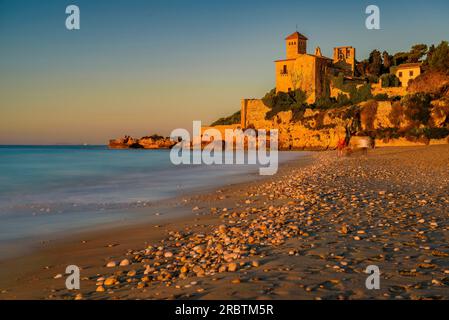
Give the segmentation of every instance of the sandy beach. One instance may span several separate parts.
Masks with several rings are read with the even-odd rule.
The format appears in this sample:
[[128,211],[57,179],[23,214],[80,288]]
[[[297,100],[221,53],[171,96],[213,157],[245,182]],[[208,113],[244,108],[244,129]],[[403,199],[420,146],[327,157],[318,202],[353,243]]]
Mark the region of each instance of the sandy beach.
[[[284,165],[277,175],[254,183],[246,183],[163,202],[149,209],[149,214],[160,213],[158,224],[142,223],[77,234],[65,239],[37,244],[32,253],[0,262],[0,299],[368,299],[449,299],[449,195],[449,144],[439,146],[378,148],[366,156],[355,154],[350,157],[336,158],[336,152],[321,152]],[[71,292],[65,288],[65,267],[74,264],[81,268],[81,290]],[[379,290],[367,290],[365,268],[370,265],[377,265],[381,272]],[[190,213],[181,218],[165,218],[172,211]]]

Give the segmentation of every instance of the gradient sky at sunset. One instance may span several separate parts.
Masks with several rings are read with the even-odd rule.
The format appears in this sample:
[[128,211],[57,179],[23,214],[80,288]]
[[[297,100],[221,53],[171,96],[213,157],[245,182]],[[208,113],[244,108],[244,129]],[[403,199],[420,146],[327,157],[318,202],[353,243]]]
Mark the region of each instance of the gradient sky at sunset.
[[[239,110],[241,98],[260,97],[274,86],[274,60],[285,57],[283,38],[296,29],[309,37],[309,53],[319,44],[324,55],[331,56],[333,46],[349,45],[356,46],[358,59],[363,60],[373,48],[394,52],[408,50],[413,43],[433,44],[449,38],[449,4],[448,0],[432,1],[272,1],[253,0],[249,1],[127,0],[74,0],[68,1],[0,0],[0,144],[41,144],[78,143],[105,144],[108,139],[126,134],[137,136],[155,133],[168,135],[174,127],[192,128],[192,120],[202,120],[204,124]],[[65,27],[65,7],[70,4],[79,5],[81,12],[81,31],[68,31]],[[381,30],[375,31],[365,29],[365,7],[370,4],[377,4],[381,10]]]

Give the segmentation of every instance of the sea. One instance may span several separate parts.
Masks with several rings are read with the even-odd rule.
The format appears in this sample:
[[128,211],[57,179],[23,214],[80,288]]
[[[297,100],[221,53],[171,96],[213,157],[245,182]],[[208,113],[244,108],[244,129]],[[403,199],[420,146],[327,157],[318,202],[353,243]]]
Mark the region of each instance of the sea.
[[[26,239],[45,239],[57,234],[69,235],[73,232],[121,221],[131,221],[148,213],[148,222],[154,214],[150,209],[155,202],[201,191],[209,191],[233,184],[250,181],[261,178],[258,165],[174,165],[170,160],[170,150],[112,150],[105,146],[0,146],[0,251],[2,244],[9,244]],[[306,152],[279,152],[279,163],[290,161],[308,154]]]

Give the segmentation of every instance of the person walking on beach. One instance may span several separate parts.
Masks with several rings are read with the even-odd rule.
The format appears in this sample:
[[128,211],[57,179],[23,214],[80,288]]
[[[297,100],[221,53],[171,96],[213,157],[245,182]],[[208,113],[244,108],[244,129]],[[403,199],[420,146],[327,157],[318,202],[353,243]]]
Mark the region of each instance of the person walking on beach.
[[347,145],[346,144],[346,138],[340,138],[337,144],[337,157],[339,157],[343,156],[344,149],[345,149]]
[[363,155],[365,155],[366,156],[368,152],[368,149],[371,145],[371,139],[368,137],[361,137],[359,141],[358,146],[362,151]]

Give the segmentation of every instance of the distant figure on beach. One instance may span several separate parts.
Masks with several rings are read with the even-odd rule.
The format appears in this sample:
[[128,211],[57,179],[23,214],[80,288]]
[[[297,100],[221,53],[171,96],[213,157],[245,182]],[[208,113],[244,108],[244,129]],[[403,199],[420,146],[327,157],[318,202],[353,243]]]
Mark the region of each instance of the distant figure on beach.
[[345,149],[347,145],[346,142],[346,138],[340,138],[337,144],[337,157],[339,157],[343,156],[344,149]]
[[368,148],[372,147],[372,142],[370,137],[360,137],[360,139],[358,139],[358,149],[359,147],[362,151],[363,155],[367,155],[368,152]]

